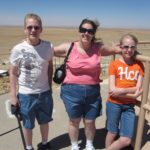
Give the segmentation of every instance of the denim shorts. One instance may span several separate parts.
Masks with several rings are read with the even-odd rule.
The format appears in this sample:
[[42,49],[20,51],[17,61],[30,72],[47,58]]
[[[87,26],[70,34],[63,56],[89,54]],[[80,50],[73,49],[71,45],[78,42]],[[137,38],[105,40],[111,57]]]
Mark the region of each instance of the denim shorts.
[[93,120],[95,120],[101,114],[102,102],[100,92],[100,86],[98,85],[87,85],[69,84],[65,84],[61,86],[61,97],[63,101],[67,112],[70,119],[74,119],[82,117],[86,119]]
[[18,96],[19,101],[20,105],[20,111],[23,121],[23,126],[28,129],[33,129],[35,125],[35,120],[36,118],[39,124],[43,124],[47,123],[52,120],[53,102],[52,96],[52,92],[50,90],[39,94],[23,94],[19,93]]
[[106,105],[107,124],[107,127],[108,131],[114,134],[119,134],[119,135],[124,137],[133,138],[135,130],[135,115],[134,104],[116,104],[109,102],[107,102]]

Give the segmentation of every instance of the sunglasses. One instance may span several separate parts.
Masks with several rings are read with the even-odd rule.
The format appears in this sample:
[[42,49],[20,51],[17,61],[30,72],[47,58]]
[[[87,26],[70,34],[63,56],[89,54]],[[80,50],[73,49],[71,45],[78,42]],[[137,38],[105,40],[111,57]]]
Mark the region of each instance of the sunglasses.
[[42,27],[38,26],[28,26],[26,27],[30,32],[34,27],[34,31],[35,29],[36,31],[40,29]]
[[88,34],[94,35],[95,34],[95,30],[93,29],[88,29],[82,27],[78,29],[80,30],[79,31],[80,33],[84,33],[88,32]]
[[124,49],[130,49],[128,48],[132,49],[135,49],[137,47],[135,46],[131,46],[125,45],[121,47]]

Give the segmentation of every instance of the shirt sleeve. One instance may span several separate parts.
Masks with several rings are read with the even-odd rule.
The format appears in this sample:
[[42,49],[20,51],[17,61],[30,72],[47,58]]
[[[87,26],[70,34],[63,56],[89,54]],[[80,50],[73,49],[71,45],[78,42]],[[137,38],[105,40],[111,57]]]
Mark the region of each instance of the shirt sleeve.
[[10,63],[14,66],[19,66],[19,64],[21,60],[21,56],[19,52],[16,48],[13,48],[11,51],[10,59]]
[[140,68],[139,71],[140,71],[139,74],[143,76],[144,76],[144,66],[142,62],[138,62]]

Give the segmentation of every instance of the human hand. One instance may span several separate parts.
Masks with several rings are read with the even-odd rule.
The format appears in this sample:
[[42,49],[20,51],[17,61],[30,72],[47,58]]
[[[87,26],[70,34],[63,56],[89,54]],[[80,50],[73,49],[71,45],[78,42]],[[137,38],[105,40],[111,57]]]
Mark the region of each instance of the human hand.
[[109,92],[109,95],[113,97],[118,97],[118,96],[123,94],[124,92],[122,88],[117,88],[113,89],[113,90]]
[[117,44],[112,42],[112,47],[115,51],[115,54],[121,54],[122,52],[122,48],[121,50],[120,44]]
[[11,98],[10,103],[15,106],[18,105],[18,100],[17,96],[11,96]]
[[11,113],[16,116],[17,115],[19,114],[19,106],[17,105],[12,105],[11,103]]
[[137,89],[134,94],[135,99],[136,98],[140,96],[143,92],[143,89]]

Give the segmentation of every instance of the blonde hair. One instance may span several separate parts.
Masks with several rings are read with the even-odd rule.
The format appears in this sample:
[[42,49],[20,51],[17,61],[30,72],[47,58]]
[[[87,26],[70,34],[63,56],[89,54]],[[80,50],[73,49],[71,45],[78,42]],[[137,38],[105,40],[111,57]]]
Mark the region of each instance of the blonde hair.
[[138,40],[137,37],[132,34],[128,33],[129,34],[125,34],[121,37],[120,41],[120,45],[124,44],[123,43],[123,40],[127,38],[128,38],[134,41],[136,45],[138,44]]
[[38,21],[41,27],[42,27],[42,21],[40,17],[36,14],[32,13],[30,13],[26,15],[24,19],[24,28],[26,25],[26,20],[30,18],[32,18]]

